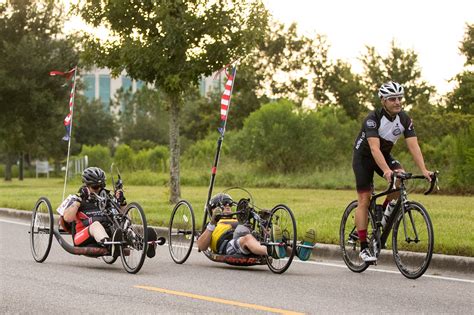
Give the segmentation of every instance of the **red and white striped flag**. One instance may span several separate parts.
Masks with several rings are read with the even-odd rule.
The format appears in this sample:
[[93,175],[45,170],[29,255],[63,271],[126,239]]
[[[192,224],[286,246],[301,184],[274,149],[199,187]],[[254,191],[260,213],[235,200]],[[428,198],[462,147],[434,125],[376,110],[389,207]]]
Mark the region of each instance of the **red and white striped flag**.
[[71,131],[71,127],[73,112],[74,105],[75,89],[76,75],[77,67],[75,67],[67,72],[53,71],[50,72],[50,76],[54,76],[58,75],[64,77],[65,79],[69,81],[73,77],[73,81],[70,94],[69,105],[69,112],[67,116],[65,117],[64,122],[63,121],[66,131],[66,135],[61,139],[65,141],[70,141]]
[[235,78],[236,71],[236,67],[233,67],[231,72],[229,75],[226,71],[227,80],[222,97],[221,98],[221,114],[222,128],[225,128],[225,125],[227,120],[230,104],[232,91],[233,87],[233,83]]

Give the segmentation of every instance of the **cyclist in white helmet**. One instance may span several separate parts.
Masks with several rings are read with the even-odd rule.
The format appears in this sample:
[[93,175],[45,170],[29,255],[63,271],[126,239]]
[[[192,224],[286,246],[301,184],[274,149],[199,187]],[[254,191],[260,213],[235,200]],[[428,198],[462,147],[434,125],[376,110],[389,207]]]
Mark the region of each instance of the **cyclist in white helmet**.
[[[352,164],[356,179],[356,185],[358,197],[358,206],[356,210],[355,220],[361,248],[360,257],[366,262],[373,262],[377,260],[369,250],[367,240],[368,210],[371,194],[373,190],[373,176],[375,172],[390,182],[393,171],[403,171],[402,165],[390,153],[394,145],[403,133],[409,151],[418,167],[426,178],[430,181],[431,172],[427,170],[417,139],[412,121],[402,107],[404,92],[403,86],[396,82],[391,81],[383,84],[378,91],[382,107],[373,111],[364,119],[361,130],[354,143]],[[388,195],[383,205],[384,209],[391,200],[399,197],[395,194]]]

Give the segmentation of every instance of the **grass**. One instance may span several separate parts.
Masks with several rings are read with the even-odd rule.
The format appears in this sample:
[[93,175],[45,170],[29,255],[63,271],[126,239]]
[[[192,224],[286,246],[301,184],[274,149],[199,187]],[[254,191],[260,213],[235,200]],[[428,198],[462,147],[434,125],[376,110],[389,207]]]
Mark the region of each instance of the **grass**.
[[[269,209],[280,203],[288,205],[294,212],[300,233],[311,227],[316,228],[318,242],[323,243],[338,244],[338,235],[340,220],[343,212],[348,203],[357,197],[354,190],[339,190],[284,188],[252,188],[246,187],[251,193],[257,206]],[[435,253],[466,256],[474,257],[474,196],[455,196],[435,195],[425,196],[421,194],[410,193],[409,198],[420,202],[428,209],[434,226],[435,236]],[[31,210],[39,197],[44,196],[49,198],[54,208],[61,202],[63,187],[63,180],[58,178],[48,179],[32,179],[28,178],[23,181],[14,180],[10,182],[0,181],[0,207],[18,209]],[[137,201],[144,207],[149,223],[158,226],[167,226],[169,221],[172,208],[168,201],[169,195],[169,190],[164,184],[158,185],[127,185],[127,177],[124,175],[126,196],[128,201]],[[207,195],[208,187],[204,186],[182,186],[181,196],[192,204],[195,212],[197,225],[201,226],[204,203]],[[78,179],[68,183],[66,194],[74,193],[80,185]],[[231,193],[236,200],[246,195],[236,191]],[[222,191],[223,187],[215,187],[214,192]]]

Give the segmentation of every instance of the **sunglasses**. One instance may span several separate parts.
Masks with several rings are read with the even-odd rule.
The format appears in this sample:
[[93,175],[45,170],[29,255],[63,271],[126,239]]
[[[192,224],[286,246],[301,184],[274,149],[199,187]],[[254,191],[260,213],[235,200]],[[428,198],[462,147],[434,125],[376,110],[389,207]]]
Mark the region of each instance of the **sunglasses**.
[[391,102],[395,102],[397,100],[401,102],[403,99],[403,97],[401,96],[397,97],[390,97],[386,98],[387,100]]
[[223,207],[227,206],[231,206],[234,204],[232,202],[226,201],[224,202],[222,202],[222,206],[225,206]]

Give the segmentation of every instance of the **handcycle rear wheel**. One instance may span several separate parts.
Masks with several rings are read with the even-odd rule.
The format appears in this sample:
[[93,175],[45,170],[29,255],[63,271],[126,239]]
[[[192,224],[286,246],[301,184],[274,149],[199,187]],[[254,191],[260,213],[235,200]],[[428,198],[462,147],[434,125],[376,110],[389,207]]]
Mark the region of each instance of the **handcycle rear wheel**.
[[274,225],[278,225],[281,230],[283,239],[283,243],[285,243],[286,249],[286,257],[284,258],[278,259],[270,257],[267,257],[267,264],[270,270],[275,273],[280,274],[284,272],[288,269],[291,264],[293,259],[296,252],[297,238],[296,221],[292,212],[290,208],[285,205],[280,204],[276,206],[271,210],[271,214],[269,224],[267,228],[271,229]]
[[123,266],[126,271],[133,274],[138,272],[141,268],[144,262],[147,251],[148,234],[146,217],[142,208],[138,203],[132,202],[127,207],[124,215],[125,219],[123,227],[123,239],[126,243],[120,247],[120,254]]
[[37,201],[32,213],[32,217],[30,229],[30,245],[33,258],[40,263],[45,261],[49,254],[52,244],[53,230],[54,222],[52,208],[49,200],[45,197],[41,197]]
[[190,203],[185,200],[180,200],[173,209],[169,225],[168,240],[169,238],[169,249],[171,257],[175,263],[180,264],[184,263],[190,255],[194,243],[195,225],[195,218],[193,209]]
[[[357,201],[353,201],[348,205],[343,214],[340,226],[340,246],[344,262],[351,271],[359,273],[364,271],[370,266],[359,257],[360,249],[360,244],[355,223],[355,213],[358,204]],[[375,226],[375,222],[370,211],[369,210],[368,215],[367,243],[373,244]]]
[[398,216],[393,226],[392,237],[393,254],[396,265],[402,274],[406,277],[414,280],[424,274],[428,267],[432,258],[434,242],[433,227],[427,211],[422,205],[416,202],[409,202],[405,207],[405,211]]

